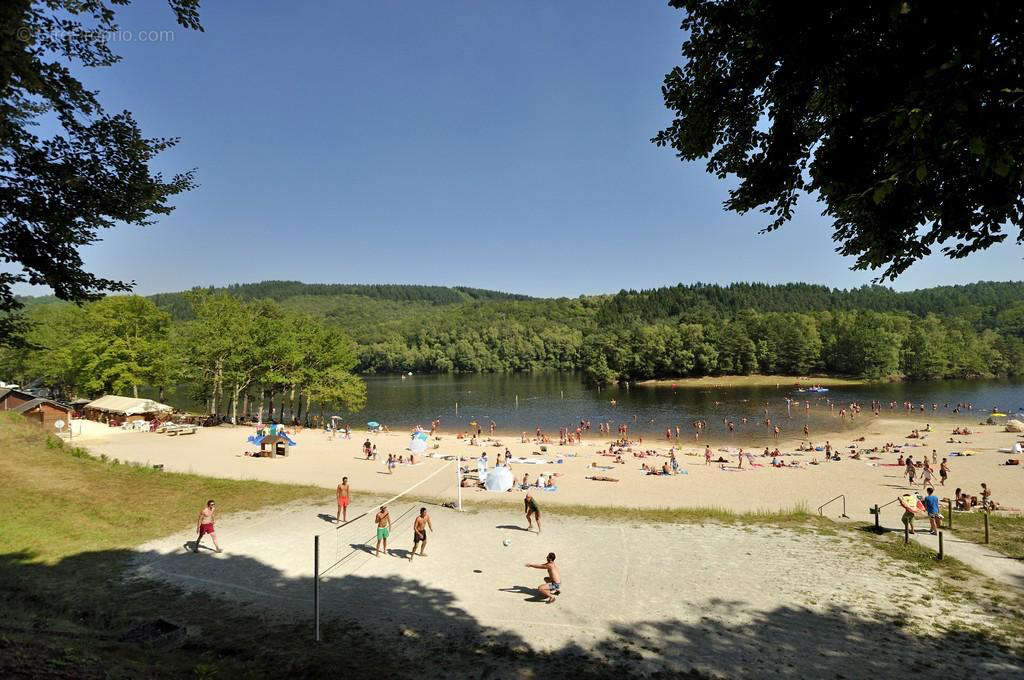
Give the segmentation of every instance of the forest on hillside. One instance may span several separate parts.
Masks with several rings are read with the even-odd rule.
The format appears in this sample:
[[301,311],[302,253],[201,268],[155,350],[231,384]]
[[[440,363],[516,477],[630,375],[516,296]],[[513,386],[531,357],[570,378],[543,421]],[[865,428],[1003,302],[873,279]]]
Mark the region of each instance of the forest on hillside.
[[[223,392],[226,378],[217,376],[217,360],[227,361],[250,388],[311,394],[316,400],[353,399],[349,374],[462,372],[581,371],[592,384],[688,376],[752,374],[824,375],[921,380],[1024,376],[1024,282],[988,282],[901,292],[877,285],[847,290],[807,284],[695,284],[572,298],[538,298],[470,288],[400,285],[308,284],[270,281],[150,296],[143,304],[125,302],[144,298],[120,296],[77,307],[46,299],[27,300],[26,314],[33,325],[24,338],[34,349],[5,351],[0,363],[5,375],[61,381],[68,388],[94,392],[134,385],[191,384],[197,395]],[[113,358],[110,339],[80,329],[103,328],[112,311],[102,306],[118,306],[118,314],[144,313],[150,320],[134,324],[151,330],[151,353],[127,350]],[[202,324],[213,324],[218,313],[221,340],[219,360],[195,335]],[[252,317],[264,314],[275,331],[277,357],[261,353],[260,326]],[[302,381],[293,378],[306,365],[332,366],[337,382],[319,382],[315,371],[304,370]],[[325,351],[325,343],[347,348],[330,363],[317,362],[313,354]],[[76,333],[93,339],[67,347]],[[245,369],[260,362],[265,366],[254,373]]]

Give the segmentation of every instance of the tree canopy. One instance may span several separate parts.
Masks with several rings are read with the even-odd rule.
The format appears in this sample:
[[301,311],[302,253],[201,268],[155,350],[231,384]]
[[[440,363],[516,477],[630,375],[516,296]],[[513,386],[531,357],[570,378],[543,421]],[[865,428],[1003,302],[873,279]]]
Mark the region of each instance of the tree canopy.
[[[130,111],[108,114],[95,94],[73,75],[70,66],[106,67],[120,60],[111,50],[107,35],[118,30],[113,6],[128,4],[126,0],[7,0],[0,4],[0,32],[4,42],[0,54],[0,260],[15,265],[15,271],[0,272],[0,312],[9,313],[0,320],[0,342],[8,342],[19,327],[17,318],[9,315],[21,308],[11,289],[17,282],[49,286],[59,299],[81,302],[99,298],[106,291],[128,291],[132,284],[98,277],[86,271],[78,249],[97,240],[99,231],[119,223],[143,226],[170,212],[169,198],[194,186],[193,172],[184,172],[167,179],[149,169],[154,157],[177,142],[171,138],[145,138]],[[202,31],[198,17],[198,0],[168,0],[179,25]]]
[[739,179],[724,206],[740,214],[757,208],[771,216],[765,230],[775,230],[789,220],[800,195],[811,194],[824,204],[823,214],[832,219],[837,252],[856,257],[854,269],[881,270],[880,280],[892,279],[937,247],[950,258],[961,258],[1007,239],[1007,227],[1016,227],[1016,241],[1024,241],[1021,225],[1024,182],[1024,3],[1000,0],[965,3],[939,3],[928,0],[877,0],[807,3],[764,0],[671,0],[670,5],[686,12],[681,28],[689,34],[681,50],[686,62],[666,75],[662,95],[675,120],[651,140],[660,146],[671,146],[683,160],[706,159],[708,173]]
[[246,300],[232,293],[237,287],[163,294],[147,298],[116,296],[80,308],[49,298],[23,300],[32,328],[24,340],[36,349],[0,353],[0,378],[25,383],[37,379],[65,394],[187,387],[193,398],[230,417],[247,403],[274,405],[280,419],[285,398],[298,412],[312,404],[358,411],[365,401],[365,387],[356,374],[552,371],[580,371],[592,383],[691,376],[765,374],[794,375],[823,374],[881,379],[898,376],[916,380],[1024,376],[1024,282],[990,282],[899,292],[879,285],[843,290],[808,284],[695,284],[568,299],[517,299],[500,295],[445,303],[448,293],[366,288],[375,296],[311,291],[293,281],[252,284],[269,298]]

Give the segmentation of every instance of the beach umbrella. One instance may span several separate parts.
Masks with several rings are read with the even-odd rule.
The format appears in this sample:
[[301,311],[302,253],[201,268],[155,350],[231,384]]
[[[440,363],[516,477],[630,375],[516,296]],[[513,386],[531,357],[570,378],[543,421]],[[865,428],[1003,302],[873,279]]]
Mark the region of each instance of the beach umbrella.
[[380,427],[380,424],[376,421],[368,421],[367,426],[371,428],[376,428]]
[[507,491],[512,488],[513,482],[513,476],[506,466],[497,466],[486,475],[485,488],[489,491]]

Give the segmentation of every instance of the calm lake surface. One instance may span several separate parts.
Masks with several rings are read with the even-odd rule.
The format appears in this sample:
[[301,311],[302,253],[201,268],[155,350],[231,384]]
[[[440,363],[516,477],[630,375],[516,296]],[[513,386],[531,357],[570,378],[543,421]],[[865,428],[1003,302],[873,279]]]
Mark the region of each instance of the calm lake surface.
[[[765,414],[789,436],[800,432],[806,423],[814,440],[824,433],[851,429],[850,421],[841,421],[835,414],[853,401],[868,405],[874,399],[883,402],[883,415],[907,417],[908,429],[952,417],[951,408],[958,403],[973,403],[975,412],[962,412],[959,419],[970,424],[985,419],[993,407],[1009,414],[1024,410],[1024,382],[1000,381],[956,381],[886,384],[833,388],[826,394],[796,391],[791,378],[779,387],[643,387],[596,389],[586,387],[577,373],[426,375],[367,377],[367,406],[358,414],[344,414],[344,420],[357,430],[363,430],[367,421],[378,421],[397,431],[417,425],[428,427],[433,419],[441,418],[441,432],[465,431],[476,420],[486,432],[492,419],[501,433],[532,432],[538,427],[555,436],[561,426],[575,428],[581,420],[590,420],[595,434],[600,422],[611,422],[614,432],[619,424],[628,424],[631,432],[663,440],[666,427],[680,426],[681,438],[693,442],[693,420],[704,419],[708,426],[702,438],[720,442],[728,433],[724,420],[736,422],[736,432],[729,437],[738,442],[767,444],[773,437],[763,422]],[[179,408],[201,412],[203,407],[179,393],[168,395],[166,401]],[[909,414],[900,406],[906,401],[926,405],[926,411]],[[852,426],[857,427],[870,417],[870,407]],[[900,405],[890,412],[888,402],[895,401]],[[787,415],[787,398],[793,400]]]
[[[432,419],[440,418],[443,432],[468,430],[470,421],[478,421],[485,431],[493,419],[499,431],[517,433],[541,428],[550,434],[565,426],[575,427],[581,419],[590,420],[596,433],[598,422],[627,423],[631,431],[663,439],[665,428],[679,425],[683,436],[692,440],[694,419],[704,419],[709,424],[705,434],[718,441],[727,433],[725,419],[736,421],[738,440],[766,443],[772,436],[762,422],[767,407],[769,418],[790,434],[808,424],[812,433],[844,429],[835,414],[851,401],[868,405],[873,398],[883,402],[883,415],[900,415],[908,418],[908,428],[952,416],[952,407],[961,402],[974,404],[975,413],[963,413],[960,418],[972,423],[984,419],[993,407],[1009,414],[1024,410],[1024,382],[996,381],[951,381],[927,383],[901,383],[835,388],[824,394],[797,392],[793,386],[708,388],[634,387],[597,390],[585,387],[578,373],[541,373],[527,374],[427,375],[366,377],[368,396],[365,410],[347,418],[356,428],[373,419],[397,429],[418,424],[428,427]],[[887,409],[890,401],[926,404],[926,412],[908,415],[901,405],[894,412]],[[794,400],[787,416],[787,397]],[[835,412],[831,411],[829,401],[835,401]],[[871,417],[869,409],[860,419]]]

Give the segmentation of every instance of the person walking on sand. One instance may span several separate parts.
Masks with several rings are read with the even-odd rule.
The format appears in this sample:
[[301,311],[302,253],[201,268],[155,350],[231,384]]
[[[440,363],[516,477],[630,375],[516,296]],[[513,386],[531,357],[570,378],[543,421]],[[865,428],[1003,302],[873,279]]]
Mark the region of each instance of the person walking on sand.
[[336,518],[336,522],[347,522],[347,508],[349,504],[349,491],[348,478],[344,477],[337,487],[337,501],[338,513]]
[[939,501],[938,497],[934,495],[934,489],[931,487],[927,487],[927,496],[922,500],[929,519],[930,525],[930,534],[937,535],[942,517],[939,511]]
[[561,580],[559,568],[555,563],[556,555],[552,552],[547,555],[547,561],[540,564],[526,564],[526,567],[547,570],[548,574],[538,589],[547,599],[548,604],[554,603],[556,596],[560,594]]
[[704,454],[705,456],[706,466],[710,466],[712,458],[712,452],[709,445],[706,445]]
[[528,523],[527,532],[533,529],[533,519],[536,519],[537,527],[537,533],[541,533],[541,513],[535,500],[531,494],[527,493],[524,499],[524,509]]
[[214,519],[216,505],[214,500],[208,500],[206,506],[200,510],[197,522],[197,537],[193,551],[194,553],[198,553],[201,541],[204,535],[209,534],[213,543],[215,548],[215,552],[220,553],[222,552],[217,540],[214,527]]
[[374,518],[377,526],[376,547],[376,557],[380,557],[380,552],[382,541],[385,553],[387,550],[387,540],[389,536],[391,527],[391,521],[389,513],[386,506],[381,506],[379,511]]
[[932,480],[933,474],[932,470],[926,458],[923,464],[922,474],[922,478],[923,486],[926,487],[930,485]]
[[899,496],[898,499],[900,505],[904,510],[901,520],[909,534],[916,534],[913,523],[915,516],[918,510],[914,502],[913,507],[905,501],[903,496]]
[[416,546],[420,545],[420,557],[425,556],[425,548],[427,540],[427,528],[433,533],[432,523],[425,507],[421,507],[419,515],[414,521],[414,539],[412,548],[409,555],[409,560],[412,561],[413,557],[416,553]]
[[943,458],[941,463],[939,467],[940,483],[943,487],[944,486],[949,474],[949,466],[946,458]]
[[738,469],[742,469],[743,465],[743,463],[744,453],[742,448],[739,449],[738,458]]

